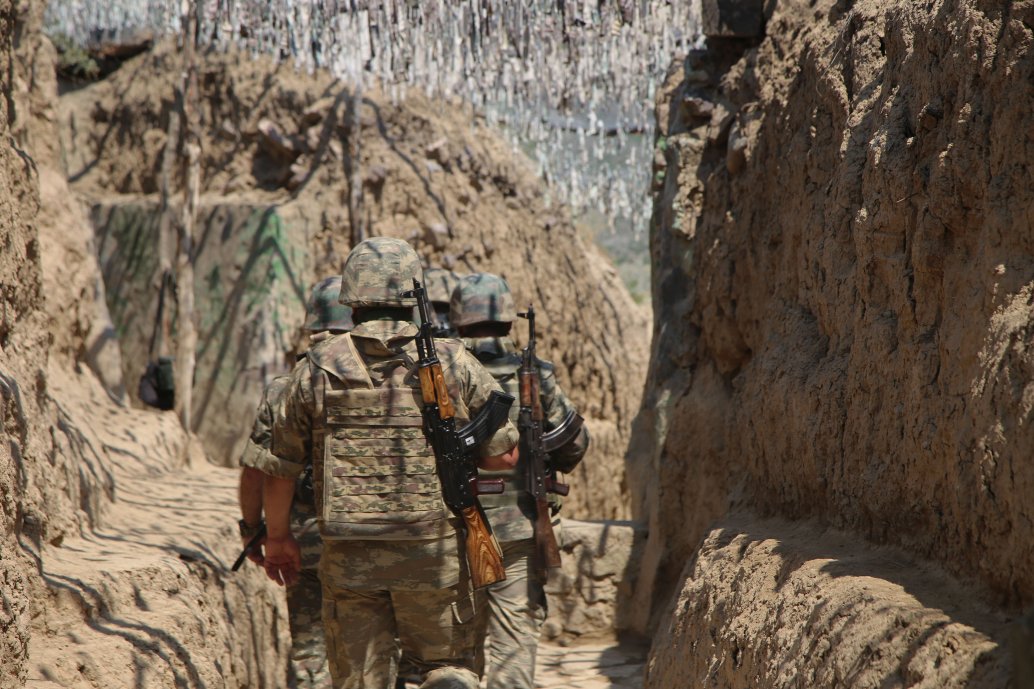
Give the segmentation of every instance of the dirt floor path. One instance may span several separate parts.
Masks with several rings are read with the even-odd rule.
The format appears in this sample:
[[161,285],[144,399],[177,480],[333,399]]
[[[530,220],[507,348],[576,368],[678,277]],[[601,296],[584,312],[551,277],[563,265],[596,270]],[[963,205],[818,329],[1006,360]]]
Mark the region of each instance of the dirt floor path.
[[565,647],[549,642],[540,643],[536,683],[538,689],[641,689],[644,666],[648,650],[646,644],[638,642],[622,642],[615,639],[601,639],[590,641],[580,641]]

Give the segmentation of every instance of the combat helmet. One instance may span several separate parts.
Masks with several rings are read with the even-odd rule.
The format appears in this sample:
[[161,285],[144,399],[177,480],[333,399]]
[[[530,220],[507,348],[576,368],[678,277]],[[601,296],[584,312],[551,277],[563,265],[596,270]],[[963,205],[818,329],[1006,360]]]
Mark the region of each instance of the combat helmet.
[[441,268],[432,267],[424,269],[425,283],[428,301],[435,305],[440,304],[449,305],[453,291],[460,281],[460,276],[454,272]]
[[401,297],[401,291],[413,289],[413,278],[423,281],[423,273],[416,251],[404,240],[385,237],[374,237],[361,242],[353,248],[347,257],[342,272],[340,302],[353,308],[362,307],[379,307],[404,308],[417,306],[415,297]]
[[434,312],[434,336],[439,337],[455,337],[457,332],[449,317],[451,296],[461,277],[452,271],[439,268],[427,268],[424,272],[428,300],[431,304]]
[[465,327],[473,324],[490,322],[501,323],[512,323],[516,318],[516,311],[514,301],[509,286],[502,277],[488,273],[478,273],[462,278],[452,294],[450,302],[450,321],[454,327]]
[[342,279],[336,275],[324,279],[314,286],[306,307],[307,317],[305,329],[313,332],[328,331],[350,331],[354,326],[351,315],[352,308],[339,302]]

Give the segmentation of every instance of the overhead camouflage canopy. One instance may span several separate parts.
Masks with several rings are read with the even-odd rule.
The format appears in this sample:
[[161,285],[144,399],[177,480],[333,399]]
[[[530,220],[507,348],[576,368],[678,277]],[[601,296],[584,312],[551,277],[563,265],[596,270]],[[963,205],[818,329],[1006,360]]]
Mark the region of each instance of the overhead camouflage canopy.
[[[237,46],[254,52],[292,58],[304,69],[325,68],[348,82],[359,84],[375,79],[396,96],[400,86],[423,88],[429,95],[461,99],[503,127],[513,143],[531,156],[562,199],[578,210],[597,209],[611,222],[640,230],[648,222],[654,89],[675,54],[688,48],[698,32],[698,0],[260,0],[196,0],[201,42],[218,47]],[[49,5],[48,28],[86,45],[118,40],[139,32],[177,33],[183,5],[175,0],[60,0]]]

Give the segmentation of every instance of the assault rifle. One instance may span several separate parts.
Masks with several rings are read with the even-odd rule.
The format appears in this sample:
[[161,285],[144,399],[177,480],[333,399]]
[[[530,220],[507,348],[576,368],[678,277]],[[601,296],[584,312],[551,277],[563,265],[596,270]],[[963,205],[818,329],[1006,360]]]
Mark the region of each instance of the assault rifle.
[[522,353],[521,367],[518,372],[520,403],[518,426],[520,433],[519,453],[525,469],[525,490],[534,498],[536,514],[533,523],[536,555],[535,566],[537,576],[542,582],[548,577],[548,569],[559,567],[561,563],[559,549],[552,525],[547,493],[567,495],[570,487],[557,481],[554,472],[548,463],[549,453],[564,446],[575,438],[583,425],[583,418],[572,410],[558,426],[547,433],[543,430],[544,416],[541,402],[539,365],[535,355],[536,342],[534,307],[529,305],[527,312],[517,314],[529,321],[529,340]]
[[416,297],[421,318],[420,332],[416,339],[419,357],[418,370],[423,402],[424,433],[433,449],[444,502],[451,511],[462,519],[465,554],[474,588],[480,588],[506,579],[501,553],[478,498],[478,493],[502,493],[502,480],[479,480],[474,450],[496,432],[508,418],[513,396],[494,390],[478,415],[462,429],[456,428],[454,407],[447,390],[440,363],[437,357],[433,336],[434,327],[425,291],[418,280],[413,279],[414,290],[403,292],[402,297]]

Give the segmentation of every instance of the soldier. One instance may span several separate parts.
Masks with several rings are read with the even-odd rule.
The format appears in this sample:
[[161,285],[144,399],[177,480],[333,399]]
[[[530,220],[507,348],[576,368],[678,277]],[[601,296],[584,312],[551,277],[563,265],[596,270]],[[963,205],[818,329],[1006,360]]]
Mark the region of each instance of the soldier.
[[451,294],[460,280],[460,276],[454,272],[440,268],[427,268],[424,272],[428,299],[434,310],[436,337],[455,337],[457,333],[449,321],[449,315]]
[[[482,496],[482,503],[503,550],[506,579],[488,588],[489,612],[487,654],[491,661],[488,676],[488,689],[532,689],[538,638],[548,610],[543,583],[534,574],[534,535],[535,501],[524,489],[521,463],[515,469],[497,474],[487,473],[485,478],[500,477],[506,481],[504,494]],[[466,347],[484,365],[506,392],[519,396],[518,370],[522,360],[509,333],[516,316],[513,297],[505,280],[497,275],[481,273],[462,278],[451,297],[450,321],[458,330]],[[555,428],[574,407],[560,388],[551,362],[539,360],[541,401],[544,415],[544,430]],[[551,467],[556,471],[569,472],[579,463],[588,448],[589,438],[584,425],[578,435],[550,456]],[[558,496],[552,495],[550,500],[554,515],[559,508]],[[511,419],[516,420],[518,406],[511,407]]]
[[[306,470],[296,484],[290,515],[292,530],[301,548],[301,570],[298,583],[287,589],[288,614],[292,638],[288,684],[293,689],[329,689],[331,685],[322,625],[320,621],[321,607],[321,590],[317,572],[322,547],[316,523],[312,486],[311,460],[307,459]],[[243,519],[239,522],[241,537],[245,544],[262,528],[262,494],[264,471],[274,471],[279,462],[270,453],[271,435],[274,410],[290,377],[285,375],[274,378],[266,388],[259,406],[251,435],[240,460],[242,467],[239,496]],[[347,332],[352,328],[351,309],[339,303],[341,277],[328,277],[313,288],[307,307],[307,321],[304,328],[310,332],[310,346],[334,334]],[[249,559],[262,565],[262,554],[249,552]]]
[[[477,650],[484,627],[484,595],[471,590],[463,554],[459,522],[444,506],[433,453],[422,431],[422,397],[416,372],[414,298],[399,295],[423,275],[415,251],[401,239],[371,238],[358,244],[350,253],[343,267],[341,301],[353,308],[354,330],[316,344],[292,374],[277,409],[273,430],[273,450],[281,465],[266,472],[264,496],[268,534],[265,546],[265,567],[272,580],[290,584],[296,579],[299,562],[298,546],[288,528],[288,511],[294,482],[308,456],[313,456],[317,511],[325,548],[319,570],[323,588],[323,621],[335,689],[383,689],[394,685],[402,645],[421,671],[424,689],[477,688]],[[499,385],[457,341],[442,340],[437,352],[460,424],[479,411]],[[500,470],[517,464],[517,431],[509,420],[479,448],[481,469]]]

